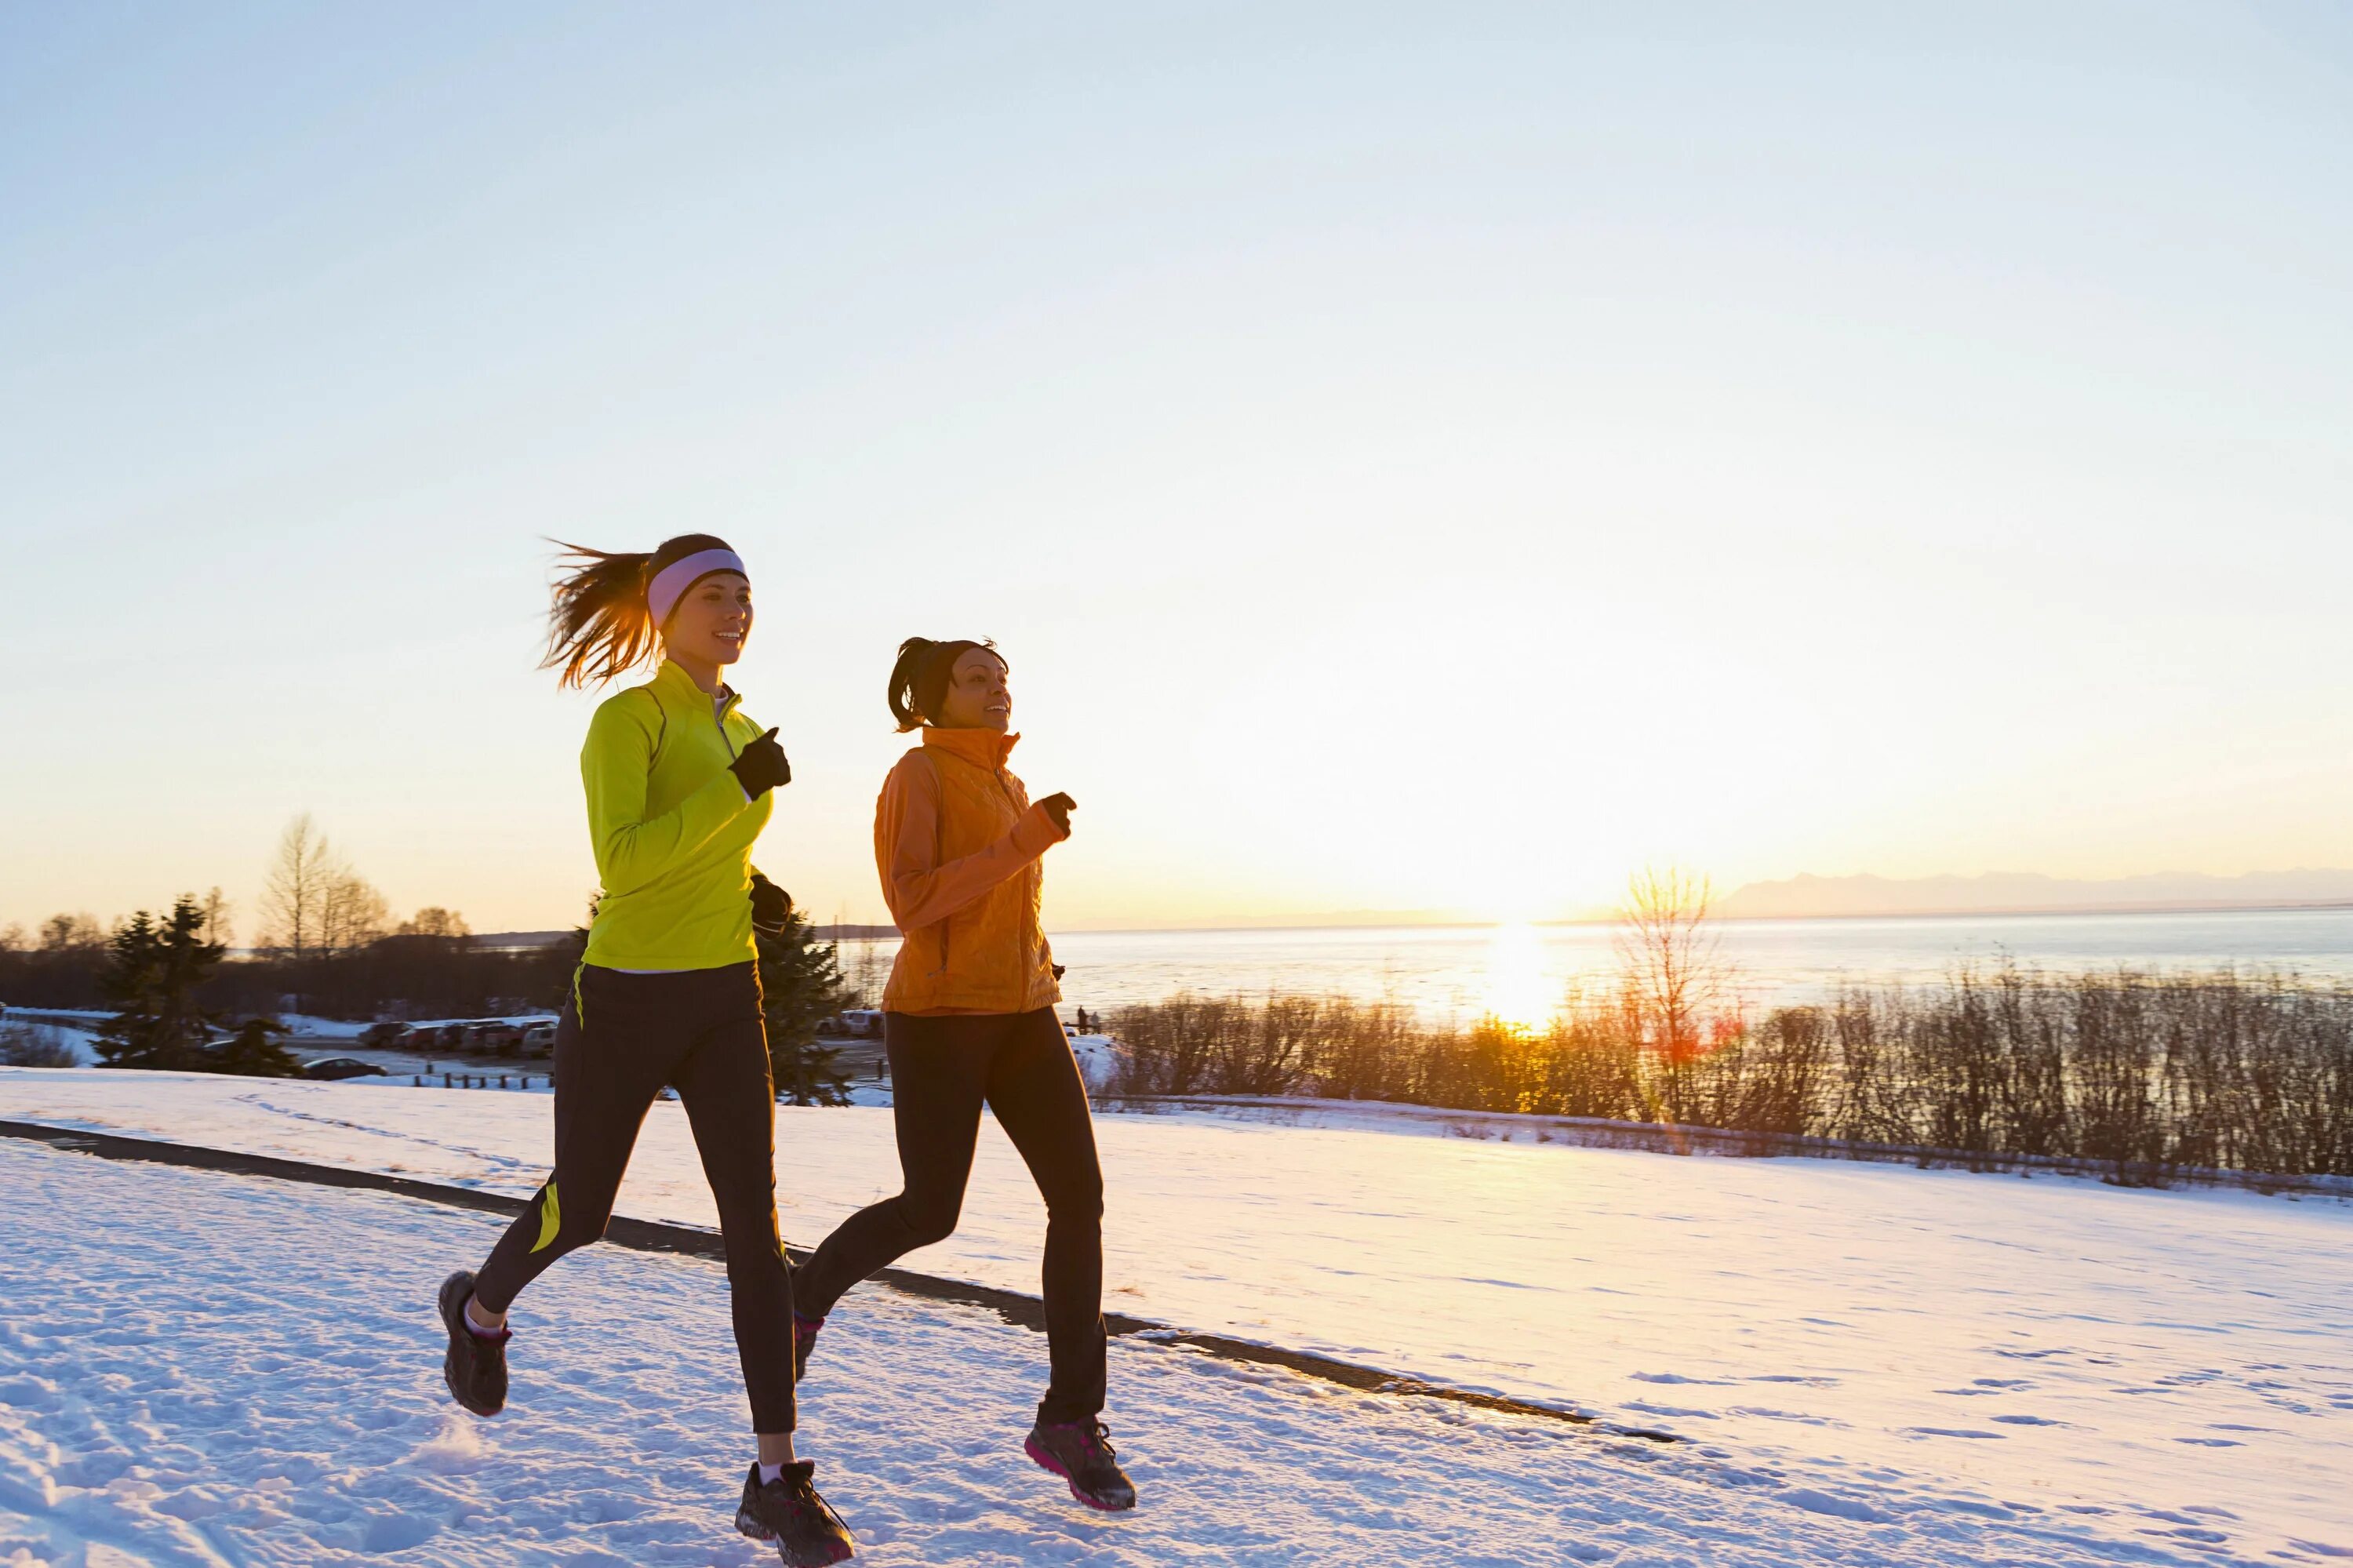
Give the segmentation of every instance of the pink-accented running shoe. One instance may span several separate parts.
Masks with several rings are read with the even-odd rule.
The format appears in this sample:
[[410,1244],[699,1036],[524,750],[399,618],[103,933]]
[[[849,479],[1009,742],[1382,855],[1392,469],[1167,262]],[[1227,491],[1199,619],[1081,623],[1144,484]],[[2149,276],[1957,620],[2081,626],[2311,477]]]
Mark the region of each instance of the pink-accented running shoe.
[[822,1568],[851,1559],[855,1545],[847,1526],[812,1486],[813,1461],[783,1464],[777,1480],[763,1483],[757,1463],[749,1470],[735,1520],[739,1531],[747,1537],[774,1544],[786,1568]]
[[805,1378],[807,1366],[818,1335],[825,1321],[824,1317],[809,1318],[796,1310],[793,1314],[795,1361],[795,1380],[797,1383]]
[[1025,1451],[1038,1465],[1065,1479],[1074,1499],[1101,1511],[1124,1511],[1136,1506],[1135,1488],[1118,1464],[1105,1427],[1098,1419],[1081,1423],[1048,1423],[1041,1419],[1033,1426],[1025,1442]]

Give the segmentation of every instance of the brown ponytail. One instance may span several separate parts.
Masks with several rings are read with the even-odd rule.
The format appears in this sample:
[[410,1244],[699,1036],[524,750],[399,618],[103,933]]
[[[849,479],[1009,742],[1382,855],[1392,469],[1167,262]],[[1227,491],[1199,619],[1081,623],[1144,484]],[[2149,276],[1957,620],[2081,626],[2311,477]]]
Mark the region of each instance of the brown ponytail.
[[891,712],[902,734],[937,721],[955,664],[964,652],[977,648],[997,654],[993,640],[956,640],[937,641],[915,636],[902,642],[890,677],[888,697]]
[[699,534],[671,537],[652,553],[607,552],[555,541],[567,552],[561,559],[577,564],[559,574],[552,588],[547,650],[540,668],[561,668],[560,683],[566,688],[605,683],[651,657],[659,646],[660,630],[652,623],[646,598],[649,581],[668,565],[702,550],[729,548],[718,536]]

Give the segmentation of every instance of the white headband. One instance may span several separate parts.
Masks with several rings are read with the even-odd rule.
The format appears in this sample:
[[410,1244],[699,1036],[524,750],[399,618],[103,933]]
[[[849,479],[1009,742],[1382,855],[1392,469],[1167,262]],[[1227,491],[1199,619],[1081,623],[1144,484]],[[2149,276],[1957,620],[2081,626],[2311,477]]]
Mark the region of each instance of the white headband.
[[679,559],[654,575],[647,588],[647,599],[653,623],[658,630],[664,625],[684,592],[700,577],[719,571],[732,571],[749,577],[744,563],[732,550],[718,548],[700,551]]

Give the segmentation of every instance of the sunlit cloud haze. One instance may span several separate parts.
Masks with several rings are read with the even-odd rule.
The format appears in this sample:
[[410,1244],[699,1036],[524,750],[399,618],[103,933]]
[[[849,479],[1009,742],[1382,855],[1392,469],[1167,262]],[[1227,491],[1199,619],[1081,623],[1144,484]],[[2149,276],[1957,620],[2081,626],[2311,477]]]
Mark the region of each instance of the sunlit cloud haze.
[[1352,910],[1526,919],[1605,904],[1632,865],[1673,860],[1715,878],[2031,871],[2074,877],[2352,864],[2353,21],[2314,5],[1430,7],[14,7],[0,17],[0,925],[71,908],[110,915],[219,883],[250,923],[263,865],[283,821],[306,809],[397,909],[451,905],[484,931],[572,923],[593,884],[575,760],[590,705],[534,669],[552,535],[618,549],[714,530],[751,560],[761,621],[735,683],[787,745],[797,774],[756,858],[819,915],[877,919],[871,805],[893,756],[883,678],[902,636],[994,635],[1013,662],[1024,777],[1080,800],[1078,837],[1053,858],[1049,917],[1065,927],[1308,919]]

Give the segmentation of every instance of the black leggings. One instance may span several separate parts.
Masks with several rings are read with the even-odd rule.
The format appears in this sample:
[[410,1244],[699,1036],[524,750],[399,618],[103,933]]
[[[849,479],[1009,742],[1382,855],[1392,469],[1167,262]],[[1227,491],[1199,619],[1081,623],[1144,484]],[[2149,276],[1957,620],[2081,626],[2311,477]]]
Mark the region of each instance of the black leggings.
[[801,1273],[801,1311],[824,1316],[848,1288],[912,1250],[946,1238],[955,1228],[985,1102],[1028,1165],[1049,1208],[1042,1277],[1052,1377],[1039,1415],[1048,1421],[1089,1421],[1103,1409],[1105,1389],[1105,1333],[1101,1315],[1103,1183],[1083,1082],[1054,1012],[1045,1009],[1017,1014],[923,1016],[886,1014],[886,1044],[893,1082],[894,1119],[904,1191],[849,1217],[828,1237]]
[[721,1218],[736,1341],[756,1433],[785,1433],[795,1428],[791,1277],[776,1218],[771,1075],[755,967],[749,961],[720,969],[642,975],[583,966],[575,981],[575,1003],[560,1018],[555,1046],[554,1170],[533,1203],[498,1242],[477,1279],[475,1294],[485,1308],[502,1312],[522,1288],[559,1256],[602,1237],[644,1115],[665,1084],[679,1092]]

